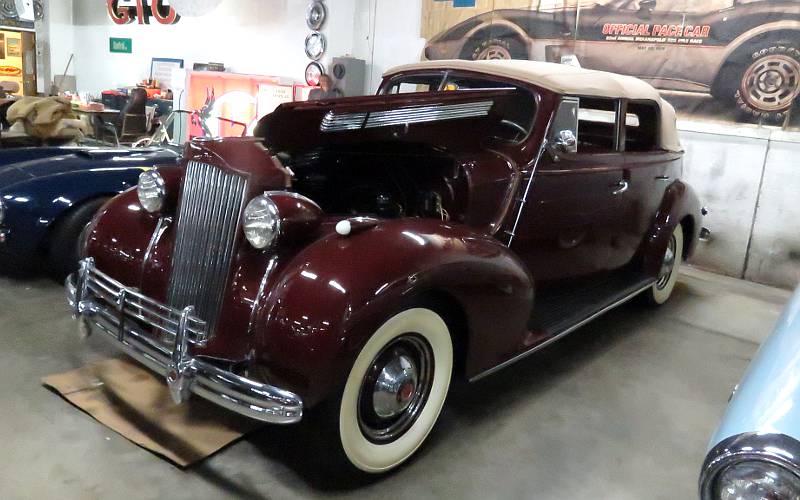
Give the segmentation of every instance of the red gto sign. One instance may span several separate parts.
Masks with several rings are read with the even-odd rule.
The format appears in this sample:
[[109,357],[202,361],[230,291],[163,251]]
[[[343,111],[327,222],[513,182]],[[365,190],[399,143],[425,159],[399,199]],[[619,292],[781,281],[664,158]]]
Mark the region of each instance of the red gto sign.
[[107,5],[108,13],[114,23],[121,25],[132,23],[134,19],[138,19],[138,24],[150,24],[150,17],[154,18],[158,23],[168,25],[177,23],[180,18],[175,9],[169,6],[167,0],[107,0]]

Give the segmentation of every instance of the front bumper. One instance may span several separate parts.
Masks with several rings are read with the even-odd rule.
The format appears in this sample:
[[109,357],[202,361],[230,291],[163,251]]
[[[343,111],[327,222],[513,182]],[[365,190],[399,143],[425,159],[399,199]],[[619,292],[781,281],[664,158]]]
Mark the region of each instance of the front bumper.
[[[88,333],[96,329],[102,332],[104,337],[110,339],[124,352],[152,370],[165,376],[174,400],[179,404],[192,393],[239,414],[264,422],[282,424],[296,423],[302,419],[303,403],[300,397],[288,391],[243,377],[189,354],[188,344],[204,345],[206,338],[203,322],[192,316],[193,309],[189,307],[181,311],[177,311],[146,297],[114,280],[95,268],[92,258],[81,262],[80,272],[66,279],[67,297],[75,318],[81,320],[81,326],[89,329]],[[174,336],[174,345],[171,351],[148,336],[139,324],[145,324],[158,329],[166,336]]]

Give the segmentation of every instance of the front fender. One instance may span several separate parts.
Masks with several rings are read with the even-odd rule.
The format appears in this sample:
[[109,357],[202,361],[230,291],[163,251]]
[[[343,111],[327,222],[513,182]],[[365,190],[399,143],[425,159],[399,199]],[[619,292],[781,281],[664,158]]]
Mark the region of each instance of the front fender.
[[11,254],[31,257],[40,250],[52,226],[58,219],[72,208],[95,198],[113,196],[136,184],[137,178],[142,169],[133,169],[66,172],[48,176],[29,179],[4,189],[0,194],[7,208],[7,215],[4,225],[9,231],[6,249]]
[[684,234],[684,260],[691,258],[697,246],[702,225],[701,205],[697,196],[691,186],[679,180],[667,187],[654,220],[640,249],[644,272],[648,275],[656,276],[663,261],[663,256],[672,233],[678,224],[683,224]]
[[267,293],[267,300],[256,308],[254,348],[259,364],[269,367],[270,374],[299,392],[312,404],[323,399],[346,378],[353,360],[373,332],[392,315],[432,292],[445,294],[457,302],[466,317],[468,350],[465,368],[468,376],[503,358],[521,342],[533,302],[533,283],[523,264],[500,242],[462,226],[431,220],[401,219],[384,222],[371,229],[345,237],[331,234],[306,247],[290,261]]

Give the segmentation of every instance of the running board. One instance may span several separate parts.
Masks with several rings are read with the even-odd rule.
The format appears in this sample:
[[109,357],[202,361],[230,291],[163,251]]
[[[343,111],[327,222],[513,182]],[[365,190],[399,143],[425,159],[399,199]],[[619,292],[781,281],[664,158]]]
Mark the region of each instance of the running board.
[[550,336],[545,340],[501,363],[469,379],[469,382],[475,382],[500,370],[542,349],[576,330],[609,311],[630,300],[652,286],[655,280],[651,280],[638,288],[590,315],[584,319]]

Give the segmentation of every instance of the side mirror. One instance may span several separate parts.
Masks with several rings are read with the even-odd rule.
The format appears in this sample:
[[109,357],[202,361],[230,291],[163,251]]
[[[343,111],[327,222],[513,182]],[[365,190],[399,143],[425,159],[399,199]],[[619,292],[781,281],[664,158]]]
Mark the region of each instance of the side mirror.
[[563,153],[572,152],[572,153],[577,152],[577,140],[573,131],[568,129],[559,131],[554,144],[557,150]]

